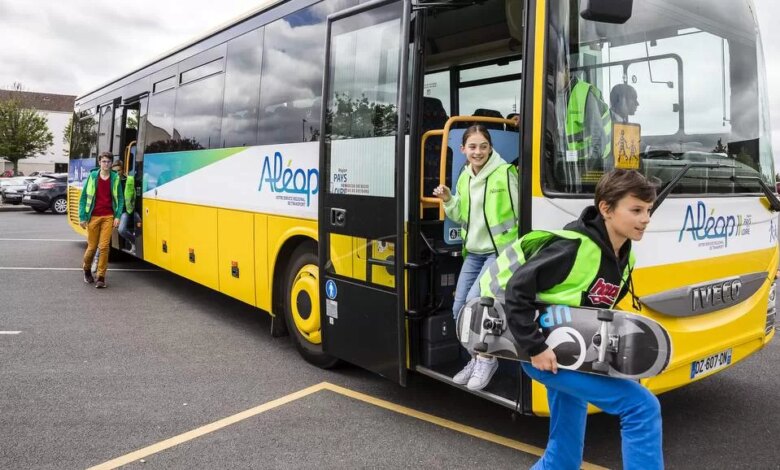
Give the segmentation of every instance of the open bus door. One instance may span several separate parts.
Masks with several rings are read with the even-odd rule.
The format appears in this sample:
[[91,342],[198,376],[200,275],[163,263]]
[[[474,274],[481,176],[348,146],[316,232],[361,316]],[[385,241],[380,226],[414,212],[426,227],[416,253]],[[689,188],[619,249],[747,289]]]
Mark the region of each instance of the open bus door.
[[125,112],[122,124],[123,140],[122,156],[125,173],[134,186],[135,199],[133,205],[133,211],[128,222],[131,226],[130,231],[134,238],[128,241],[122,249],[143,259],[143,227],[141,222],[143,213],[142,182],[143,174],[142,170],[145,124],[148,100],[148,95],[144,94],[124,100]]
[[323,352],[362,367],[402,384],[406,381],[406,345],[404,315],[404,255],[405,196],[406,114],[407,77],[410,0],[379,0],[328,17],[322,134],[320,151],[319,239],[320,299]]

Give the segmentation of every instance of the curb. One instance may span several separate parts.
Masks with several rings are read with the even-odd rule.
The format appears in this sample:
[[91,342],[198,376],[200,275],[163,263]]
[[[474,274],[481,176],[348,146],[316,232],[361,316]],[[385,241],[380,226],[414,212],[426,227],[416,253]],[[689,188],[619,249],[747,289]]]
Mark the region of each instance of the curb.
[[0,204],[0,212],[26,211],[28,210],[32,212],[32,208],[28,206],[21,204],[17,205],[5,204]]

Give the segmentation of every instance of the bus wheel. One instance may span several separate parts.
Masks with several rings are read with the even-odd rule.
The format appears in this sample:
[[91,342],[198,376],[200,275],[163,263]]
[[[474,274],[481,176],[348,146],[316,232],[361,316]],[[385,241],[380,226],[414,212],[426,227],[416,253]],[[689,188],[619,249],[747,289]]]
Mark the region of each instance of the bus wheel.
[[291,262],[287,267],[285,278],[284,301],[285,322],[298,350],[305,360],[321,368],[329,368],[335,366],[339,360],[322,352],[322,343],[319,301],[319,278],[318,259],[311,245],[301,245],[292,252]]

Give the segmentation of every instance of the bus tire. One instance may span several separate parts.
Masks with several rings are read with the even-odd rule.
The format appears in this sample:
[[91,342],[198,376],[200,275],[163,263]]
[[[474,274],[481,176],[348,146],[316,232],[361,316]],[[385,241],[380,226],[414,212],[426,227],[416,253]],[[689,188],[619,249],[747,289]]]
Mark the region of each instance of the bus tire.
[[339,360],[323,352],[321,330],[319,300],[319,278],[318,259],[315,248],[310,244],[302,244],[295,249],[290,257],[291,262],[286,267],[284,279],[284,313],[286,325],[296,347],[303,358],[308,362],[321,368],[332,368],[338,364]]

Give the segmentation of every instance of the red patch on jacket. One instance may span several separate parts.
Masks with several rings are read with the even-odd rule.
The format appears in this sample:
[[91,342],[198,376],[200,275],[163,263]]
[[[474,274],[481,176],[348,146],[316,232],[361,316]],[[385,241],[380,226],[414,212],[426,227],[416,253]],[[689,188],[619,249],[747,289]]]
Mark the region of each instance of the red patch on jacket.
[[606,282],[603,278],[599,278],[588,293],[588,297],[591,303],[595,306],[601,304],[612,306],[619,292],[620,286]]

